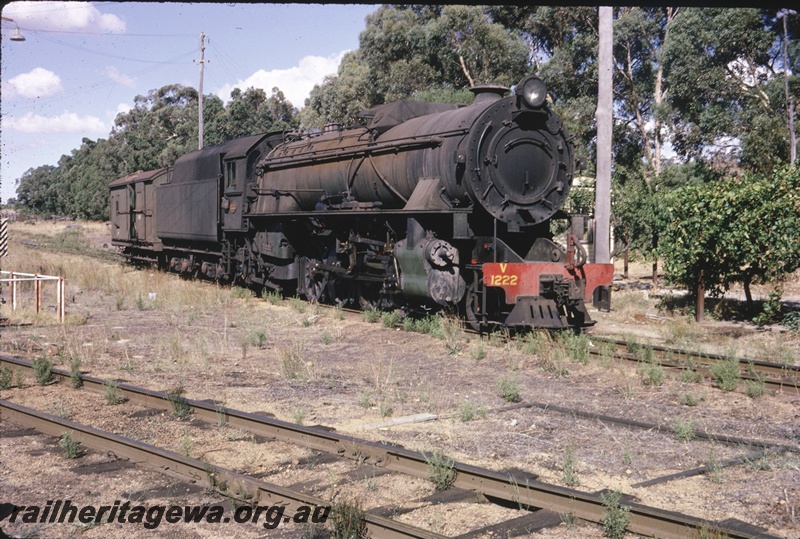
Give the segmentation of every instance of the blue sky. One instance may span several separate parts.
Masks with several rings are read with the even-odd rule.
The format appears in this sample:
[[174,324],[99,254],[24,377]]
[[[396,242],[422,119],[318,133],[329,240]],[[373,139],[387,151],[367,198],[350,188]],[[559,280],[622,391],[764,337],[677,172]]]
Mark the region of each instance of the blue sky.
[[[177,83],[198,88],[199,79],[200,33],[206,33],[204,94],[215,94],[227,102],[232,88],[262,87],[269,93],[277,85],[294,105],[301,108],[312,87],[327,75],[335,73],[343,53],[358,48],[358,36],[365,27],[365,16],[375,11],[378,5],[310,4],[91,2],[50,2],[36,1],[5,4],[2,10],[2,28],[0,120],[0,174],[2,202],[15,196],[16,181],[30,168],[56,163],[61,156],[80,146],[83,138],[107,138],[117,114],[132,108],[135,97],[168,84]],[[18,25],[25,42],[11,41]]]

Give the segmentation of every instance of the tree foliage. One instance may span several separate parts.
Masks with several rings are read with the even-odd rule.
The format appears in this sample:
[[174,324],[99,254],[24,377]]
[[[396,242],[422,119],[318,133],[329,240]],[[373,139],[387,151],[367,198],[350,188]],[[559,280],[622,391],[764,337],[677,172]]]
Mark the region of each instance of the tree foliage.
[[367,26],[360,36],[360,48],[345,56],[336,76],[327,78],[313,89],[300,118],[304,128],[321,127],[326,123],[335,121],[347,125],[356,125],[358,113],[373,106],[401,99],[439,99],[443,94],[450,103],[473,84],[490,83],[512,84],[520,79],[528,70],[528,53],[524,40],[513,31],[493,21],[485,8],[478,6],[448,5],[444,6],[384,5],[367,18]]
[[[141,170],[150,170],[173,164],[177,158],[197,148],[199,127],[197,91],[192,88],[174,84],[150,91],[146,96],[136,96],[133,109],[118,115],[109,137],[95,141],[84,137],[81,147],[60,158],[57,166],[42,166],[28,170],[19,181],[17,203],[28,213],[42,215],[65,215],[81,219],[100,220],[108,218],[108,184],[116,178]],[[211,145],[242,136],[296,127],[296,110],[276,87],[269,98],[262,89],[249,88],[245,92],[234,88],[227,108],[217,96],[204,96],[204,144]]]
[[734,283],[744,283],[748,302],[753,303],[749,284],[758,282],[776,284],[800,265],[800,172],[797,168],[780,167],[772,175],[748,174],[743,179],[728,179],[699,184],[687,184],[669,193],[663,200],[667,218],[660,249],[671,281],[695,291],[699,283],[714,295],[721,295]]

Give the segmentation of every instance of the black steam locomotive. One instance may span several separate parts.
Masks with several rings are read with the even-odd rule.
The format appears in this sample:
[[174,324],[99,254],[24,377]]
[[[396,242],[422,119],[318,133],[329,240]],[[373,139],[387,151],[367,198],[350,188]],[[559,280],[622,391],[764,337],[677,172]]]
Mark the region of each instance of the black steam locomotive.
[[512,327],[577,328],[592,324],[584,303],[610,284],[614,268],[608,264],[587,264],[584,249],[571,236],[566,249],[553,242],[548,222],[561,210],[570,190],[573,171],[572,145],[559,117],[548,107],[546,85],[533,75],[521,80],[509,97],[506,87],[491,85],[474,87],[475,101],[470,106],[403,101],[377,106],[362,113],[364,127],[342,129],[334,123],[315,133],[286,132],[243,137],[184,155],[172,167],[130,175],[110,183],[113,241],[131,261],[154,264],[182,274],[270,289],[316,301],[380,309],[458,309],[473,328]]

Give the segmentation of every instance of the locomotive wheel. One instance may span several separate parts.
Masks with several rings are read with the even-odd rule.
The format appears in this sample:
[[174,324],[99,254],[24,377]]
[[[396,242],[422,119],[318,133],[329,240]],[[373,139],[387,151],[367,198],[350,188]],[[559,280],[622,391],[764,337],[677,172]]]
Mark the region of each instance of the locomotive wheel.
[[328,272],[317,269],[320,261],[312,258],[302,258],[302,265],[303,268],[302,273],[304,295],[309,302],[324,302],[327,296],[329,277]]
[[467,322],[471,329],[475,331],[482,331],[482,326],[481,295],[477,290],[476,282],[472,282],[469,286],[465,295],[464,311]]

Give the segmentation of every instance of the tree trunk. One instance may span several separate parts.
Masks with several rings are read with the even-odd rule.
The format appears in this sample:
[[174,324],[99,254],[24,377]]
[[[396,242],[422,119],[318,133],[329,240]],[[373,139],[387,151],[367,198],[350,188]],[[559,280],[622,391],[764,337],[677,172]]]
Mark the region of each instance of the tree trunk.
[[746,301],[748,310],[752,311],[754,306],[753,303],[752,293],[750,288],[752,281],[752,275],[747,272],[744,276],[743,283]]
[[653,259],[652,268],[652,286],[655,290],[656,289],[658,288],[658,259],[657,257]]
[[705,291],[703,279],[703,271],[702,268],[699,272],[697,289],[696,306],[696,322],[701,324],[704,320],[704,301]]
[[467,79],[471,87],[475,86],[473,79],[465,63],[464,59],[462,55],[459,55],[459,59],[462,70],[462,71]]
[[623,261],[624,261],[623,268],[623,278],[627,280],[629,275],[629,249],[625,249]]

